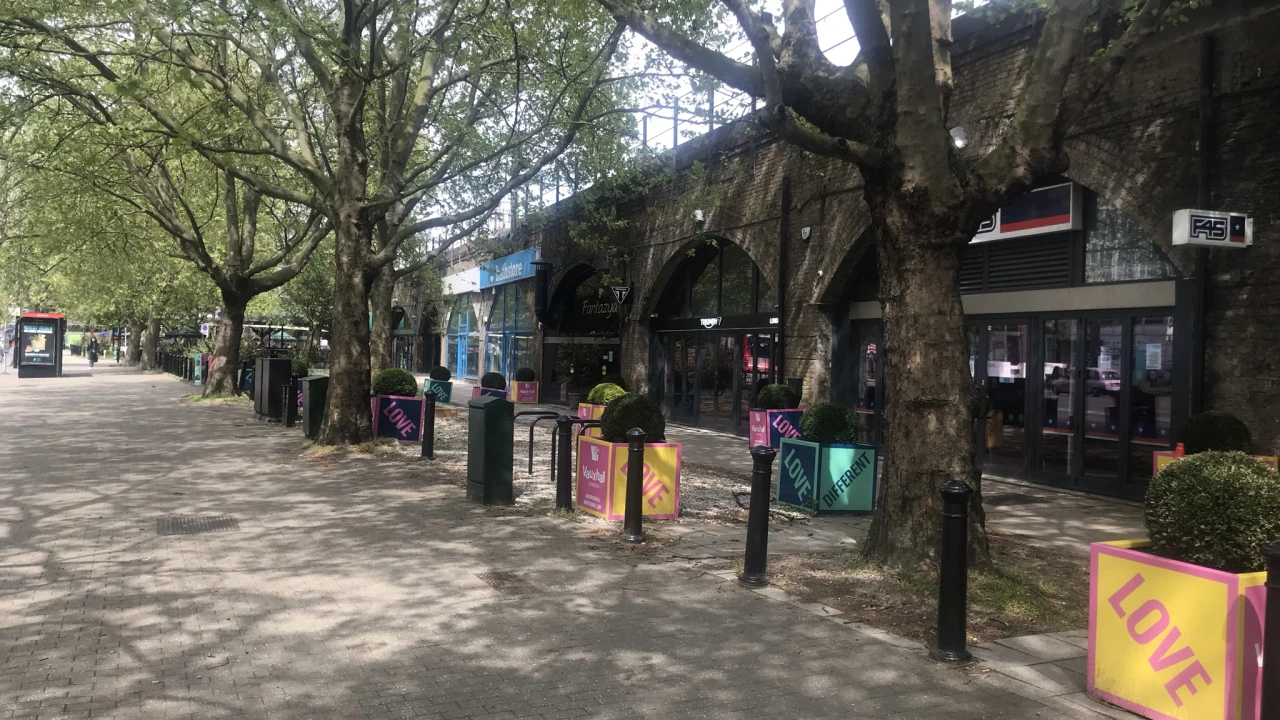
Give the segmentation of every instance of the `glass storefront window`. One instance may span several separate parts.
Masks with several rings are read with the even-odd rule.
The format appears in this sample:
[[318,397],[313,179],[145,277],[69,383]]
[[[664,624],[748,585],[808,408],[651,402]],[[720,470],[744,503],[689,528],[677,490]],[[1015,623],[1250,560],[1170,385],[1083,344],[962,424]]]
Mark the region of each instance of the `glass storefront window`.
[[1041,418],[1041,452],[1040,469],[1066,475],[1070,472],[1075,442],[1075,399],[1079,391],[1078,370],[1074,365],[1079,345],[1079,322],[1075,319],[1044,320],[1042,331],[1044,347]]
[[1086,475],[1118,477],[1119,471],[1119,401],[1123,385],[1122,324],[1118,319],[1087,320],[1085,362],[1079,389],[1085,396],[1085,438],[1083,448],[1083,468]]
[[[531,281],[521,281],[497,287],[486,331],[484,363],[485,371],[502,373],[509,381],[513,380],[516,368],[526,366],[532,367],[532,353],[531,349],[533,322],[531,297],[533,287]],[[519,352],[520,347],[526,348],[524,353]]]
[[986,439],[991,462],[1017,469],[1024,466],[1025,450],[1026,378],[1028,327],[1025,323],[987,326],[987,394],[994,412],[988,420]]
[[1131,481],[1147,482],[1152,475],[1153,451],[1168,449],[1171,439],[1173,325],[1172,316],[1134,317],[1132,323],[1133,336],[1130,379],[1128,476]]
[[1085,245],[1085,283],[1096,283],[1175,278],[1176,269],[1161,250],[1153,244],[1150,236],[1140,224],[1119,209],[1094,196],[1095,205],[1091,225],[1087,230]]
[[471,295],[460,295],[455,300],[446,335],[446,351],[445,355],[448,368],[455,377],[477,377],[479,364],[480,329],[471,301]]

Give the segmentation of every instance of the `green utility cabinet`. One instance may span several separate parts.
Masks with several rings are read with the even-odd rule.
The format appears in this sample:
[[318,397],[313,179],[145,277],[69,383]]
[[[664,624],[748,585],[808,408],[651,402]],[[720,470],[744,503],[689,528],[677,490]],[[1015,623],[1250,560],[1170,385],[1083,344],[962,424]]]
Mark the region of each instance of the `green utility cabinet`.
[[468,405],[468,449],[467,498],[487,505],[514,505],[513,480],[513,454],[514,404],[501,397],[482,396],[471,400]]
[[302,420],[304,437],[313,440],[317,438],[322,421],[326,405],[329,376],[315,375],[302,378],[300,381],[302,385]]

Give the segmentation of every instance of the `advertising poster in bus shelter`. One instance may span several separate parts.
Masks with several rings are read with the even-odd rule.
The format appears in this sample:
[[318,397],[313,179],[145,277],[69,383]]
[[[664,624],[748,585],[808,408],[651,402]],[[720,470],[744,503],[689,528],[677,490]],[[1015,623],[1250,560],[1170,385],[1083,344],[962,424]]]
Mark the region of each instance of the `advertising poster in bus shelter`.
[[22,363],[30,365],[55,365],[54,330],[53,325],[23,323],[22,327],[20,341],[22,349]]

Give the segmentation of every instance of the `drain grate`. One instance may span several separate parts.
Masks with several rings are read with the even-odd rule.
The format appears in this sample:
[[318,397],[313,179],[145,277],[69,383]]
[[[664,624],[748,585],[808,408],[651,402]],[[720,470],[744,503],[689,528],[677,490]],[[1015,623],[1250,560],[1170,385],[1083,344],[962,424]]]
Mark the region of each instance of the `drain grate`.
[[539,593],[539,589],[515,573],[506,571],[499,572],[477,573],[477,577],[504,596],[519,596]]
[[995,506],[1016,506],[1021,505],[1044,504],[1050,501],[1045,498],[1019,494],[1011,494],[998,493],[994,494],[983,494],[983,501],[984,505]]
[[189,535],[207,533],[239,531],[239,521],[233,516],[225,515],[223,516],[172,516],[162,517],[157,520],[157,534],[162,536],[179,535]]

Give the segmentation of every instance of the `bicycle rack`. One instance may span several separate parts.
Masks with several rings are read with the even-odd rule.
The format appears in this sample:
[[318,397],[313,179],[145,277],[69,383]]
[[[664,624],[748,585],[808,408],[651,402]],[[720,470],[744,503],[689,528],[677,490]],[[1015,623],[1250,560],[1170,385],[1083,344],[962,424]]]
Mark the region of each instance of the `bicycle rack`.
[[[533,471],[533,462],[534,434],[537,423],[543,420],[553,420],[558,418],[560,414],[552,411],[542,411],[530,410],[516,413],[513,418],[517,419],[523,416],[536,416],[530,425],[529,431],[528,452],[528,474],[532,475]],[[552,444],[552,462],[553,468],[556,448],[554,440],[555,440],[554,428],[553,427]]]

